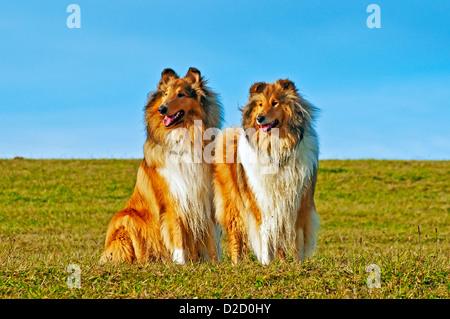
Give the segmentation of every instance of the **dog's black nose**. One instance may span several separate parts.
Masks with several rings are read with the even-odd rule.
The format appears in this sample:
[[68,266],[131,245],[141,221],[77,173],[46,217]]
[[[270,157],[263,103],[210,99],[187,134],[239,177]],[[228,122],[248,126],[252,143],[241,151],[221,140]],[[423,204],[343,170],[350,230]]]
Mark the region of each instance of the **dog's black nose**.
[[168,109],[167,107],[162,105],[162,106],[159,107],[158,110],[160,114],[166,114],[168,110]]
[[265,118],[266,117],[262,115],[258,115],[256,119],[257,123],[260,124],[264,122]]

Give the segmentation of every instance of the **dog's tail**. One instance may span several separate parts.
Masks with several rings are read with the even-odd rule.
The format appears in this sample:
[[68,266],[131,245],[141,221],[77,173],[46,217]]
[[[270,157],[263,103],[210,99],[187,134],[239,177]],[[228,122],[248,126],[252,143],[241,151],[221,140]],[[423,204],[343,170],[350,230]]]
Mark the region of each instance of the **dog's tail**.
[[132,239],[129,233],[122,224],[121,226],[110,232],[107,237],[104,252],[103,252],[99,262],[102,264],[109,262],[115,263],[119,263],[125,261],[131,263],[136,260],[136,255]]

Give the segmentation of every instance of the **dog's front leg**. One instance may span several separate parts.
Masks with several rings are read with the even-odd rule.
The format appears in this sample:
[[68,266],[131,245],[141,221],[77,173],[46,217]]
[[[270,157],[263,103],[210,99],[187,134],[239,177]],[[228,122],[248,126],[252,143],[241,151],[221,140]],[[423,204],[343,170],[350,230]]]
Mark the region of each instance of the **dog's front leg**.
[[180,264],[185,264],[187,259],[183,235],[183,226],[180,220],[178,218],[177,220],[177,224],[173,236],[174,234],[174,244],[175,248],[173,252],[173,262]]
[[304,233],[302,228],[301,228],[297,230],[296,244],[296,248],[294,257],[297,262],[303,263],[303,262],[305,258],[305,254],[304,245],[305,247],[304,238]]
[[269,264],[272,259],[272,255],[270,247],[270,241],[269,230],[267,221],[263,221],[261,225],[261,262],[264,266],[265,265]]
[[181,264],[185,264],[186,262],[186,253],[184,249],[180,249],[176,248],[174,251],[173,256],[173,261],[176,263]]

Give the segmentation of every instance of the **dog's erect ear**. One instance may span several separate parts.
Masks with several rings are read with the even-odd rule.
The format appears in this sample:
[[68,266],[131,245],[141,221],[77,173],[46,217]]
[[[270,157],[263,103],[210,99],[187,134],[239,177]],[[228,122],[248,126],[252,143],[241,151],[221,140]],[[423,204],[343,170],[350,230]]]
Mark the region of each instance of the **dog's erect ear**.
[[199,70],[197,68],[191,67],[190,67],[187,73],[185,78],[189,80],[194,83],[196,83],[200,82],[201,78],[201,74]]
[[167,68],[163,70],[161,74],[161,79],[159,85],[168,83],[171,79],[177,79],[178,77],[178,76],[175,72],[175,71],[169,68]]
[[289,89],[294,89],[295,91],[295,85],[291,80],[287,79],[283,79],[278,81],[282,88],[286,90]]
[[267,84],[268,83],[263,82],[259,82],[254,84],[250,87],[249,93],[250,91],[250,95],[256,94],[258,93],[262,93]]

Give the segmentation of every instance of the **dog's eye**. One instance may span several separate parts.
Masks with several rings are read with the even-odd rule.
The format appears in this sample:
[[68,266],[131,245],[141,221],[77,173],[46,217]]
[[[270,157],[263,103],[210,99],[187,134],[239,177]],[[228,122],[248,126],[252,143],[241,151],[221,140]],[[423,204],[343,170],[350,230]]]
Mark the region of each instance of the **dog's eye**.
[[260,103],[259,106],[262,106],[264,104]]
[[168,92],[164,92],[166,93],[163,95],[167,96],[168,94]]
[[183,93],[178,93],[177,97],[178,95],[178,97],[182,97],[186,95]]
[[272,106],[276,106],[278,103],[279,102],[273,101],[272,104]]

